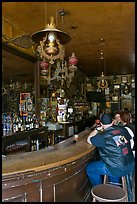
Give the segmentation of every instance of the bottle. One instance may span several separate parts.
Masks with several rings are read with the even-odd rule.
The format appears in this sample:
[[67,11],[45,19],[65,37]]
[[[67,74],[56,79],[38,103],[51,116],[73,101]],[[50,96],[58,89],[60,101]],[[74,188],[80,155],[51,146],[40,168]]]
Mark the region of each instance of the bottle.
[[39,148],[39,140],[37,138],[36,143],[36,149],[38,152]]
[[26,117],[26,130],[28,131],[30,129],[30,125],[28,117]]
[[39,128],[39,123],[37,119],[36,118],[35,127],[35,128]]
[[35,128],[36,118],[35,117],[35,113],[32,117],[33,123],[33,128]]
[[19,123],[18,116],[15,120],[15,132],[18,132],[18,121]]
[[7,131],[6,129],[6,134],[9,135],[10,133],[10,120],[11,122],[9,114],[6,118],[6,127]]
[[18,131],[21,132],[21,120],[22,119],[18,118]]
[[67,120],[67,115],[68,114],[64,113],[63,118],[63,122],[66,122]]
[[46,120],[45,115],[46,114],[42,113],[41,122],[42,127],[45,127],[46,123]]
[[30,129],[33,129],[34,127],[34,122],[32,116],[30,119]]
[[37,150],[37,141],[35,139],[33,145],[34,151]]
[[34,151],[34,140],[31,140],[31,151]]
[[26,116],[23,116],[22,120],[23,122],[22,121],[23,125],[23,129],[25,132],[26,128]]
[[33,139],[31,142],[31,151],[33,151],[37,150],[38,146],[37,148],[37,141]]
[[7,117],[3,116],[3,136],[6,136],[7,132],[7,129],[6,118]]
[[23,132],[24,131],[24,127],[23,118],[22,116],[21,123],[21,132]]
[[29,114],[28,119],[28,123],[29,125],[28,126],[30,131],[31,127],[31,116]]
[[15,117],[13,117],[13,121],[12,132],[15,133],[16,133],[16,121]]

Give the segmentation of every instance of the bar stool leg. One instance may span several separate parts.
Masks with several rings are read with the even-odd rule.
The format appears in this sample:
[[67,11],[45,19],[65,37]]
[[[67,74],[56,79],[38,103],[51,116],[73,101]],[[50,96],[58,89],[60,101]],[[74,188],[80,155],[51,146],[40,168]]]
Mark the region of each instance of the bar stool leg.
[[126,197],[125,202],[128,202],[128,197],[127,188],[126,179],[124,175],[122,178],[122,186],[126,193]]
[[103,184],[106,184],[108,179],[108,177],[109,176],[105,175],[104,176]]
[[[122,178],[122,188],[125,190],[126,194],[125,202],[128,202],[128,194],[127,187],[126,178],[124,175]],[[104,179],[103,184],[105,184],[109,183],[108,180],[108,176],[106,175],[104,175]]]
[[92,202],[96,202],[96,198],[94,196]]

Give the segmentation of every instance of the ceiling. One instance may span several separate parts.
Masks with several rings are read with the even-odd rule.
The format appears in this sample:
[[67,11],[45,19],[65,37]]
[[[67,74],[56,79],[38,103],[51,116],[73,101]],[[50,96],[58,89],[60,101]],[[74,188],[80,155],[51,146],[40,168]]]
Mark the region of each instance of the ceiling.
[[[107,76],[115,74],[119,75],[124,74],[135,74],[135,2],[45,2],[2,2],[2,20],[6,20],[10,24],[16,27],[19,31],[14,37],[24,34],[31,34],[37,31],[44,29],[46,24],[49,23],[49,19],[52,15],[55,19],[57,28],[66,32],[72,37],[71,41],[65,45],[65,54],[67,59],[74,51],[78,59],[78,69],[85,73],[89,77],[100,76],[103,70]],[[13,53],[9,52],[12,49],[7,49],[7,44],[4,43],[2,56],[3,66],[2,72],[4,81],[14,78],[18,80],[21,76],[23,81],[34,81],[34,62],[32,62],[19,56],[18,47]],[[99,50],[102,45],[100,42],[101,37],[106,41],[103,45],[104,55],[104,65],[102,68],[99,58]],[[61,17],[59,11],[63,9],[66,11],[65,17]],[[28,52],[28,49],[23,49],[23,52]]]

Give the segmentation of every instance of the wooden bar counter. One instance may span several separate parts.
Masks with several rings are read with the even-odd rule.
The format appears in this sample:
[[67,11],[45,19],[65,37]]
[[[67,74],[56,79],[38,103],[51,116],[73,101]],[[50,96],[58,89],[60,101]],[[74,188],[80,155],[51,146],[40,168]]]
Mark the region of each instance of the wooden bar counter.
[[94,146],[90,145],[85,141],[90,132],[89,129],[79,133],[79,138],[77,142],[73,144],[74,138],[72,137],[67,139],[53,146],[33,152],[20,153],[12,155],[8,155],[2,159],[2,201],[5,202],[84,202],[88,200],[90,196],[91,187],[89,183],[85,172],[85,168],[88,162],[96,159],[96,150]]

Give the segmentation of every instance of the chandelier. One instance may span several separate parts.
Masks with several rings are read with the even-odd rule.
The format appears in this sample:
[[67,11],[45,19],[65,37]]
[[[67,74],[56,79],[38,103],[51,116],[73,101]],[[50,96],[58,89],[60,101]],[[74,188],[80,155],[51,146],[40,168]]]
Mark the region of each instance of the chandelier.
[[[50,22],[45,29],[37,32],[33,33],[31,37],[33,42],[35,42],[37,46],[36,51],[41,61],[40,60],[41,76],[47,81],[49,85],[52,80],[58,79],[57,80],[62,80],[62,86],[64,80],[67,80],[67,87],[69,87],[73,77],[74,77],[75,72],[77,69],[76,65],[78,61],[76,55],[75,57],[75,53],[72,53],[72,55],[69,59],[69,67],[67,67],[67,62],[64,60],[65,56],[65,52],[64,45],[69,42],[71,38],[67,33],[60,30],[56,28],[53,17],[50,17]],[[53,64],[55,65],[56,63],[56,68],[53,75]]]

